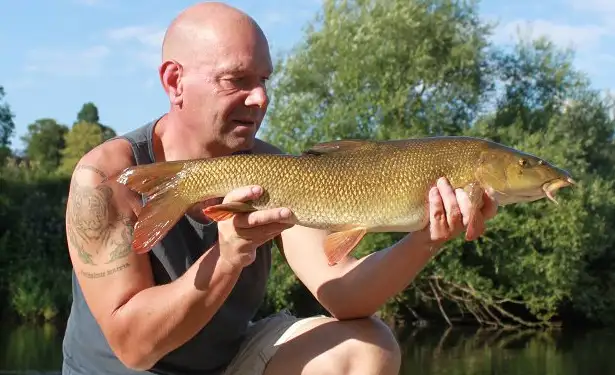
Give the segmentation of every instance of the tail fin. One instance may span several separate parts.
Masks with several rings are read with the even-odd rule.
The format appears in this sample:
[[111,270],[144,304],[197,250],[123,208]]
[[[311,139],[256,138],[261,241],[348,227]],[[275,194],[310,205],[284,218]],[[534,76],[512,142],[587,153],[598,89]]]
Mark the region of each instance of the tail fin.
[[178,189],[178,184],[183,177],[182,173],[187,162],[177,161],[165,162],[129,167],[113,178],[117,182],[125,185],[133,191],[146,195],[148,200],[142,209],[135,225],[132,246],[134,251],[138,254],[146,253],[168,233],[190,206],[191,202],[184,197]]

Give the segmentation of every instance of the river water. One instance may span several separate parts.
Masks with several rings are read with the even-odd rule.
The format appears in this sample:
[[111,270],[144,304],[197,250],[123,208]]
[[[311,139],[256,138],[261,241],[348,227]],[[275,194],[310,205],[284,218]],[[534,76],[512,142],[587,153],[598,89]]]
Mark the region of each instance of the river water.
[[[403,363],[400,374],[407,375],[592,375],[615,375],[615,331],[588,331],[569,333],[558,331],[546,332],[490,330],[482,329],[419,329],[400,334],[403,350]],[[62,349],[61,350],[62,330],[49,325],[0,326],[0,374],[58,374],[61,367]]]

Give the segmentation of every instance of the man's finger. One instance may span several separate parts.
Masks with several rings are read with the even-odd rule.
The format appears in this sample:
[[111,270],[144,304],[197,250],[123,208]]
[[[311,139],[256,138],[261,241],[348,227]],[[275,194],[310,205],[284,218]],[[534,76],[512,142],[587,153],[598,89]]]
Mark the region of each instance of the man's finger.
[[237,236],[252,244],[256,243],[261,244],[271,239],[285,230],[293,226],[292,224],[278,223],[272,223],[257,227],[243,228],[237,228]]
[[274,209],[264,210],[252,212],[248,214],[239,215],[235,215],[233,224],[238,228],[247,228],[279,222],[286,223],[294,223],[292,212],[287,208],[276,208]]
[[437,233],[435,237],[439,237],[443,231],[446,231],[447,221],[442,199],[438,189],[434,187],[429,190],[429,205],[431,233],[432,239],[434,239],[434,232]]
[[462,189],[456,189],[455,192],[457,201],[461,212],[463,225],[466,226],[469,224],[469,221],[472,210],[472,204],[469,198],[467,193]]
[[457,199],[456,194],[449,182],[446,178],[440,178],[437,183],[446,213],[448,224],[451,229],[456,227],[457,225],[461,223],[461,212]]
[[223,203],[234,202],[232,201],[239,202],[243,202],[255,199],[259,197],[262,193],[262,187],[254,185],[256,186],[246,186],[234,189],[227,194],[224,198]]

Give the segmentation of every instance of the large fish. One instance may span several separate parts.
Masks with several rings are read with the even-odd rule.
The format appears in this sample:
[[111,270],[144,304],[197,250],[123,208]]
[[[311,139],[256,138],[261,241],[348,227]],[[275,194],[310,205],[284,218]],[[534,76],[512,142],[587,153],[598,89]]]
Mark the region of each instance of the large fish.
[[[350,253],[367,232],[412,232],[420,230],[429,223],[428,192],[440,176],[447,177],[454,188],[463,188],[468,194],[475,210],[480,208],[484,191],[496,198],[500,205],[534,201],[545,197],[557,203],[553,195],[559,188],[575,184],[569,173],[536,156],[487,140],[468,137],[429,137],[415,139],[383,141],[345,140],[322,143],[299,155],[245,154],[206,159],[164,162],[128,167],[114,179],[149,198],[140,213],[134,231],[133,248],[138,254],[150,250],[192,205],[205,200],[224,196],[233,189],[248,185],[260,185],[264,190],[262,197],[251,202],[212,205],[206,209],[206,214],[215,221],[227,219],[235,213],[279,207],[289,207],[296,217],[298,225],[330,231],[323,248],[331,266]],[[467,239],[472,236],[475,229],[472,213],[466,232]]]

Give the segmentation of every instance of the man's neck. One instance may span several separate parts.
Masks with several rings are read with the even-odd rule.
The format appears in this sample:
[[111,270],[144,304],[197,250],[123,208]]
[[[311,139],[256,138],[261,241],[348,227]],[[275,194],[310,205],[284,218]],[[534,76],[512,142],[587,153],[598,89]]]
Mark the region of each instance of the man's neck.
[[184,127],[174,125],[175,120],[171,114],[167,114],[158,121],[154,130],[154,137],[153,142],[156,161],[167,161],[209,158],[222,155],[231,152],[223,150],[221,146],[212,141],[208,142],[204,142],[200,141],[200,137],[193,134]]

